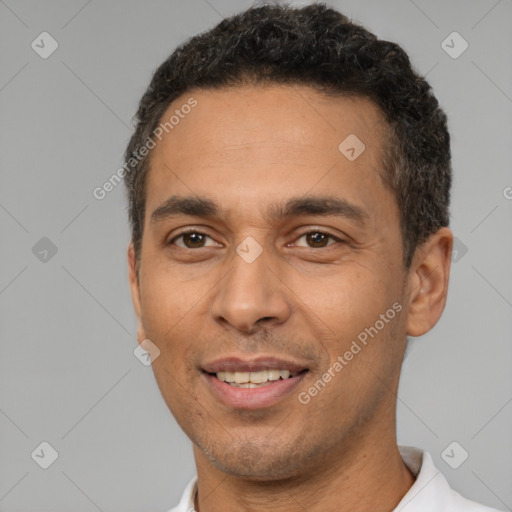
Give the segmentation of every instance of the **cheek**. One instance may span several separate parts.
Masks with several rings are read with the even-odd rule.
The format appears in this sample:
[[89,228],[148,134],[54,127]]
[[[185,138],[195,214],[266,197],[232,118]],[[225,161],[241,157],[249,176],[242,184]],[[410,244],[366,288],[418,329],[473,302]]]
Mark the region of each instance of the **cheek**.
[[310,276],[306,278],[302,275],[289,276],[290,288],[294,290],[297,300],[297,306],[303,309],[304,314],[311,318],[316,325],[322,326],[335,336],[337,344],[349,341],[363,329],[373,324],[391,307],[393,303],[401,298],[400,290],[389,276],[382,276],[379,270],[369,266],[367,267],[353,261],[349,261],[337,267],[327,269],[323,275]]
[[168,331],[183,318],[190,313],[193,308],[199,306],[198,302],[201,296],[197,283],[180,283],[176,270],[171,269],[163,262],[153,259],[151,264],[141,268],[140,279],[141,311],[143,324],[149,338],[150,333],[156,336],[165,336]]
[[194,417],[203,412],[201,408],[196,405],[200,401],[190,375],[190,370],[184,367],[184,358],[164,351],[160,357],[156,359],[152,366],[155,378],[161,394],[170,411],[185,432],[190,431],[190,425],[194,423]]
[[[207,321],[208,299],[208,294],[205,294],[204,282],[200,281],[181,283],[175,269],[169,269],[167,264],[160,265],[155,262],[142,271],[140,276],[141,310],[142,322],[146,336],[156,344],[160,350],[160,355],[153,366],[157,380],[163,383],[161,389],[174,389],[173,394],[182,394],[181,386],[186,382],[190,383],[196,375],[197,370],[194,364],[197,355],[194,350],[198,340],[203,336],[203,331],[211,324]],[[180,375],[179,382],[174,382],[173,376]],[[188,386],[188,393],[192,392],[192,386]]]

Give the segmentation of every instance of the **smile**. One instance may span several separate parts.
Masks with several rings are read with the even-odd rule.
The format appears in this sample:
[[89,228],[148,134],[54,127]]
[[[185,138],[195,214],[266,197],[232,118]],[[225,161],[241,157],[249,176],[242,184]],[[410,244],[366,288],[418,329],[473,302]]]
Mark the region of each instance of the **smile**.
[[298,386],[309,371],[305,369],[297,373],[286,370],[275,369],[271,369],[252,372],[237,372],[223,371],[215,373],[202,372],[203,381],[216,402],[222,404],[230,409],[243,410],[259,410],[278,405],[287,397],[293,396],[299,392]]
[[255,388],[271,385],[274,381],[284,380],[295,377],[298,373],[297,371],[292,373],[288,370],[276,369],[265,369],[260,371],[250,372],[238,372],[220,371],[215,374],[218,379],[234,387],[254,389]]

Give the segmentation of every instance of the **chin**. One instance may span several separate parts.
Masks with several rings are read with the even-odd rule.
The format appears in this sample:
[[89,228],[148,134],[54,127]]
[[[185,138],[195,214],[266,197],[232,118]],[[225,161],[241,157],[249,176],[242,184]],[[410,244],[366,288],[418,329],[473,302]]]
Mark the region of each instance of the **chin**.
[[245,442],[232,443],[228,446],[220,446],[208,447],[197,445],[201,451],[216,468],[229,475],[255,481],[264,481],[281,480],[295,476],[303,470],[305,462],[312,457],[312,453],[305,453],[297,443],[285,445],[281,440],[277,446],[273,445],[255,443],[253,439]]
[[261,462],[256,465],[248,466],[241,461],[232,459],[228,460],[224,456],[222,460],[211,458],[209,459],[216,468],[229,475],[253,481],[273,481],[287,479],[296,475],[297,470],[293,470],[289,464],[280,465],[276,465],[275,462],[269,463],[263,463]]

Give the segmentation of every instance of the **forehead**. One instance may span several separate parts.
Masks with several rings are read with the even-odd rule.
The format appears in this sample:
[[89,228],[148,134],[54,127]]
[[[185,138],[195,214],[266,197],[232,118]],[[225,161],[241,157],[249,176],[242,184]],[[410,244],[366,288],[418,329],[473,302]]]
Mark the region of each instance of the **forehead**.
[[[189,148],[190,144],[200,143],[196,149],[203,153],[213,149],[235,149],[247,143],[271,146],[291,144],[297,149],[302,145],[309,149],[328,150],[337,149],[338,144],[348,135],[353,134],[373,146],[381,142],[383,128],[386,124],[378,107],[369,99],[356,96],[328,96],[309,87],[272,84],[264,86],[246,86],[208,90],[200,89],[192,90],[173,101],[162,118],[163,124],[173,116],[173,122],[180,121],[169,132],[165,142],[176,150]],[[192,96],[198,104],[193,109],[183,108]],[[191,112],[181,115],[181,121],[174,114],[183,109]]]
[[[162,118],[164,124],[174,115],[173,122],[152,151],[147,186],[147,211],[155,207],[172,194],[209,196],[222,203],[230,197],[239,199],[240,207],[246,202],[279,199],[288,194],[295,196],[311,191],[323,194],[338,191],[353,202],[364,199],[369,200],[384,192],[381,179],[385,121],[380,111],[370,100],[359,97],[328,96],[305,86],[272,85],[268,86],[249,86],[209,90],[198,89],[187,92],[172,103]],[[191,103],[191,97],[197,103],[192,109],[181,107]]]

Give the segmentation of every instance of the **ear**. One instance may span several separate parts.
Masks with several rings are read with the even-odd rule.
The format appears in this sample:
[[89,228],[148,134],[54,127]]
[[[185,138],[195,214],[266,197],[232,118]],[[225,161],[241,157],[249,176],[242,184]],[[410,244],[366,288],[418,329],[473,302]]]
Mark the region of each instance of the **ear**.
[[408,274],[408,287],[409,297],[407,323],[407,334],[411,336],[420,336],[432,329],[439,319],[444,309],[446,302],[449,278],[453,240],[453,235],[450,229],[443,227],[434,233],[422,244],[416,250]]
[[132,299],[133,304],[138,323],[137,338],[139,343],[147,338],[142,324],[141,315],[141,303],[139,282],[139,278],[137,269],[137,265],[134,248],[132,243],[130,243],[127,254],[128,258],[129,276],[129,281]]

